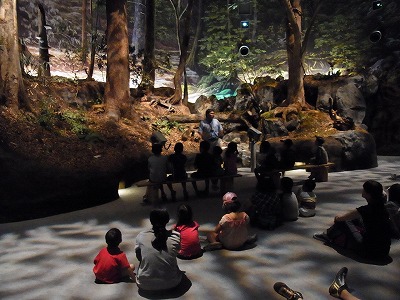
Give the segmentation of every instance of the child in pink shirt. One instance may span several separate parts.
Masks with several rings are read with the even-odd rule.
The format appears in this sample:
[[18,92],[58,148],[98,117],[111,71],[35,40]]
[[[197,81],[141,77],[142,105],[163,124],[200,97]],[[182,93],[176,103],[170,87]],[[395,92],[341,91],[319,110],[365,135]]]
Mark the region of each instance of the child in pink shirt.
[[251,244],[255,242],[257,238],[256,235],[248,237],[248,228],[250,220],[249,216],[244,212],[239,211],[241,205],[240,204],[235,193],[229,192],[223,196],[223,204],[222,206],[226,213],[221,219],[213,232],[210,232],[207,236],[207,238],[210,243],[203,248],[207,251],[224,248],[232,250],[238,249],[247,244]]
[[193,221],[193,215],[192,210],[190,206],[186,204],[183,204],[178,207],[177,219],[177,223],[173,230],[174,230],[180,233],[180,243],[181,247],[178,253],[177,257],[183,259],[192,259],[197,258],[202,256],[203,252],[200,244],[198,231],[199,225],[196,221]]

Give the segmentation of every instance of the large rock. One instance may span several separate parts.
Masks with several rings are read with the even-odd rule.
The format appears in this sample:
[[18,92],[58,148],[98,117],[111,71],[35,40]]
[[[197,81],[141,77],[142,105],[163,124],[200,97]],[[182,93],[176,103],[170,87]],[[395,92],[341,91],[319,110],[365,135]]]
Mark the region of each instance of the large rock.
[[371,134],[365,131],[361,131],[349,130],[351,131],[341,132],[333,136],[337,141],[339,141],[342,147],[341,156],[341,165],[344,170],[348,170],[365,169],[375,167],[377,167],[377,158],[376,147],[375,142]]
[[[330,137],[326,137],[324,146],[328,153],[329,161],[335,163],[335,165],[332,169],[337,171],[350,170],[365,169],[377,167],[377,154],[375,148],[375,141],[371,134],[363,130],[348,130],[350,131],[341,132]],[[314,139],[293,139],[293,147],[295,151],[297,161],[309,161],[315,151],[315,144]],[[276,141],[271,143],[279,152],[283,144],[282,143]]]
[[327,81],[325,84],[322,80],[318,86],[318,95],[316,107],[321,110],[328,111],[331,107],[336,110],[339,116],[345,118],[351,118],[354,122],[357,125],[361,124],[365,116],[366,106],[365,100],[360,90],[361,86],[359,84],[360,78],[344,78],[337,81]]

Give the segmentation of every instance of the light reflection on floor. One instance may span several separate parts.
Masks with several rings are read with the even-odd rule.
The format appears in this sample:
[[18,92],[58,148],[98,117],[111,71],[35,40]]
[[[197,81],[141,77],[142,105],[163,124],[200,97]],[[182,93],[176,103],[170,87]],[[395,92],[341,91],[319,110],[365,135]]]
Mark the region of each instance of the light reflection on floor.
[[[294,288],[300,290],[307,299],[328,299],[327,289],[336,271],[345,266],[349,267],[348,282],[355,294],[365,299],[398,299],[400,292],[398,273],[400,269],[400,241],[394,241],[391,250],[392,262],[386,265],[374,265],[359,262],[342,255],[312,238],[313,233],[321,231],[330,225],[335,214],[364,204],[361,194],[362,183],[368,179],[378,180],[386,187],[395,182],[389,178],[391,173],[400,173],[398,157],[379,157],[379,168],[329,174],[329,182],[317,184],[316,192],[318,196],[317,216],[286,224],[274,231],[252,230],[260,236],[255,248],[242,251],[228,251],[224,250],[205,253],[203,257],[192,261],[179,261],[180,268],[185,271],[192,284],[189,290],[181,299],[283,299],[272,290],[275,281],[284,281]],[[152,207],[140,206],[144,188],[131,187],[119,191],[120,199],[113,202],[89,209],[41,219],[0,225],[0,299],[140,299],[135,284],[95,285],[92,271],[93,259],[104,243],[104,234],[111,227],[119,227],[123,234],[122,248],[133,263],[137,263],[134,257],[134,239],[139,232],[149,226],[148,215]],[[200,223],[202,232],[213,228],[221,216],[221,199],[215,194],[207,199],[192,198],[189,203],[193,208],[196,220]],[[255,178],[248,174],[236,180],[235,191],[244,204],[255,188]],[[299,183],[308,176],[304,171],[297,170],[285,173]],[[172,226],[179,202],[166,204],[171,216]],[[179,200],[182,194],[180,186],[176,185]]]

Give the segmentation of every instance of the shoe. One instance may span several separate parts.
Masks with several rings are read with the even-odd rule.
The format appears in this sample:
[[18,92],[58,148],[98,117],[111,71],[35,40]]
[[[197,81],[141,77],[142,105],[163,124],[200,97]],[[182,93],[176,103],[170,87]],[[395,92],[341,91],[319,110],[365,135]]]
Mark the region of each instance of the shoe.
[[176,191],[171,191],[171,201],[175,202],[176,200]]
[[321,234],[314,234],[313,237],[315,239],[321,241],[325,243],[330,243],[331,241],[327,234],[323,233],[319,233]]
[[279,294],[289,300],[298,300],[303,299],[303,295],[300,292],[290,289],[285,283],[281,282],[276,282],[273,287],[274,287],[274,290]]
[[203,250],[205,251],[209,251],[218,250],[223,248],[222,243],[218,242],[213,242],[215,243],[210,243],[205,246],[204,246]]
[[337,273],[334,280],[330,286],[329,289],[329,294],[334,297],[339,299],[341,298],[340,295],[343,290],[348,289],[347,285],[345,281],[347,275],[348,269],[349,268],[343,267]]

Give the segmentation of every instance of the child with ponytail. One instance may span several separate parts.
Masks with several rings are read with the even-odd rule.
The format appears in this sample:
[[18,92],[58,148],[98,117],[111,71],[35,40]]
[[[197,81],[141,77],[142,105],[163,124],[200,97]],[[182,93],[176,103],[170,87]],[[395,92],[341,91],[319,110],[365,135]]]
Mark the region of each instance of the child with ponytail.
[[136,239],[136,243],[135,248],[136,256],[139,261],[139,266],[137,271],[136,282],[140,289],[148,291],[157,291],[170,289],[179,285],[182,279],[182,273],[178,267],[176,258],[180,247],[180,236],[178,232],[171,230],[167,230],[166,226],[170,219],[168,212],[164,209],[156,209],[150,212],[150,221],[152,225],[152,229],[140,232]]

